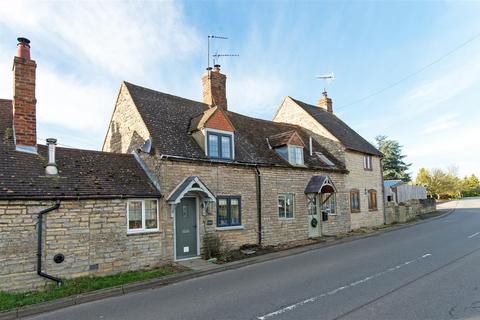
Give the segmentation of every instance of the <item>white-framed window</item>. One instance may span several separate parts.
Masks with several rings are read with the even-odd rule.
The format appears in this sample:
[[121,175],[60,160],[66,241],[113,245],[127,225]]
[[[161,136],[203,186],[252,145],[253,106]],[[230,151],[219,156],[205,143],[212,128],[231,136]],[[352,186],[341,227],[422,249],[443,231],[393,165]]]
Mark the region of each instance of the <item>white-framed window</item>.
[[322,193],[322,198],[327,200],[322,204],[322,211],[324,211],[328,212],[329,215],[335,215],[337,214],[336,205],[336,194],[334,193]]
[[290,193],[285,193],[287,194],[279,194],[278,197],[278,210],[279,218],[282,219],[293,219],[294,217],[294,212],[295,198],[294,194]]
[[127,204],[127,233],[151,232],[159,230],[159,225],[158,200],[154,199],[135,199],[133,200],[129,200]]
[[290,145],[288,147],[288,161],[293,165],[303,165],[304,163],[303,151],[303,147]]
[[364,169],[367,170],[372,170],[372,156],[370,155],[364,155]]
[[210,129],[206,131],[206,150],[207,156],[212,158],[225,159],[234,159],[234,141],[233,133],[224,131]]

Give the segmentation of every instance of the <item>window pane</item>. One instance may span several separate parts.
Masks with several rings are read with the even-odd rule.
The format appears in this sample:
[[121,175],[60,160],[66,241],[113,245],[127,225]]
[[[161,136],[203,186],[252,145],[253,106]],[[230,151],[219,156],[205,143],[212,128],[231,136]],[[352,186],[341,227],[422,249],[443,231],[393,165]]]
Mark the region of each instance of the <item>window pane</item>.
[[222,153],[222,158],[226,158],[230,159],[231,157],[231,139],[230,137],[222,136],[221,139],[222,149],[221,147]]
[[231,219],[231,225],[240,225],[240,209],[239,200],[237,199],[231,199],[230,201]]
[[218,204],[217,221],[217,225],[220,226],[225,226],[229,224],[228,221],[228,216],[227,199],[218,199]]
[[157,204],[157,200],[145,200],[145,219],[146,229],[154,229],[158,228],[158,217]]
[[317,204],[317,196],[314,194],[308,194],[307,197],[307,209],[308,215],[315,215],[317,212],[317,208],[316,210]]
[[208,146],[209,150],[208,153],[210,157],[219,157],[219,153],[218,136],[213,134],[208,134]]
[[130,202],[129,203],[129,207],[128,228],[131,229],[141,229],[142,227],[142,202],[140,201],[132,201]]
[[288,218],[293,218],[294,206],[294,195],[292,194],[288,194],[286,198],[286,210],[285,217]]
[[325,198],[329,197],[327,201],[325,202],[323,206],[323,210],[328,212],[331,214],[336,214],[336,204],[335,193],[330,194],[328,193],[324,194],[324,196]]
[[303,148],[297,147],[295,148],[296,160],[296,164],[300,164],[299,165],[303,164]]
[[280,219],[285,217],[285,212],[286,208],[285,203],[285,195],[284,197],[283,195],[278,197],[278,209]]
[[288,159],[290,163],[295,164],[295,155],[294,148],[292,147],[288,147]]

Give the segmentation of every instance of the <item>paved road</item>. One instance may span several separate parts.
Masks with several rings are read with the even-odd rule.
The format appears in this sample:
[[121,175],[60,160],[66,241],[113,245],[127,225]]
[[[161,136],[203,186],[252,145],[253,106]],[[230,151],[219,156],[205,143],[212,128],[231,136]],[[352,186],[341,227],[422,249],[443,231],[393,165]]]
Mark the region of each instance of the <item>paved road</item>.
[[480,198],[447,203],[443,207],[457,207],[453,214],[410,227],[355,241],[199,278],[160,288],[76,306],[35,317],[34,319],[117,319],[269,319],[273,320],[286,319],[473,319],[480,318]]

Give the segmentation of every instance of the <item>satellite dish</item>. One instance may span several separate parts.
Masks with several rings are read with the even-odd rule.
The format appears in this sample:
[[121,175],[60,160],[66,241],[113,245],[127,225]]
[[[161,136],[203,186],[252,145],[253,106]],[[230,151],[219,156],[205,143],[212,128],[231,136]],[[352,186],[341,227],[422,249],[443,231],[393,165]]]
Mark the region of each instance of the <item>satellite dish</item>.
[[147,139],[144,143],[142,147],[142,151],[145,153],[149,153],[151,152],[152,142],[150,137],[149,139]]

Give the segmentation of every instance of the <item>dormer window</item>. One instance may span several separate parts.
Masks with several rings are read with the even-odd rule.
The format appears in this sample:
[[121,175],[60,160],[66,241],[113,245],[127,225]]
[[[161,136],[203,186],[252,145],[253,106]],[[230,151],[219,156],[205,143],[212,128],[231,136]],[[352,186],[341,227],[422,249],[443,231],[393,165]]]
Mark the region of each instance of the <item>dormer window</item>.
[[207,130],[207,155],[212,158],[225,159],[233,159],[233,133],[218,131],[220,130]]
[[288,148],[288,161],[293,165],[303,165],[304,163],[303,151],[303,147],[289,145]]
[[270,148],[274,149],[278,154],[286,160],[292,165],[297,166],[304,166],[304,154],[303,150],[305,146],[299,134],[295,131],[287,131],[289,132],[284,132],[273,135],[267,138],[267,142]]

